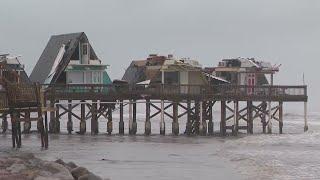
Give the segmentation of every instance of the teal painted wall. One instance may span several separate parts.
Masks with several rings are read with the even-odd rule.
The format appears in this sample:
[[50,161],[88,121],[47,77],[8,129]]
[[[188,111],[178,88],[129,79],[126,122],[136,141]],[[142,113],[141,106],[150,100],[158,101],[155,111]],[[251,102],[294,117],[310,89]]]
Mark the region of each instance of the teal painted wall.
[[103,73],[103,84],[112,84],[112,82],[107,72],[105,70]]

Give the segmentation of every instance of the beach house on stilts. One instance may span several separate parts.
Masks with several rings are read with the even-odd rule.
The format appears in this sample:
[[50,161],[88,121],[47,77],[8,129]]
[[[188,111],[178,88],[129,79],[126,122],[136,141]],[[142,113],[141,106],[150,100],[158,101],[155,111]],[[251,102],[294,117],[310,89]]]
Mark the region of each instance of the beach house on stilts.
[[30,80],[34,82],[38,82],[42,84],[110,84],[111,81],[106,71],[107,65],[103,64],[96,54],[87,37],[83,31],[79,33],[75,33],[58,35],[53,35],[50,39],[32,72],[30,76]]

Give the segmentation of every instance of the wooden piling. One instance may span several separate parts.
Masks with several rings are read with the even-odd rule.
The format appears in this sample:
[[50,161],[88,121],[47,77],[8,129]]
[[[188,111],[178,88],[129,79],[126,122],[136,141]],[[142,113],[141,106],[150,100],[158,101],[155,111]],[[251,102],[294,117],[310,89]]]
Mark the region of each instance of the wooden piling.
[[221,114],[220,129],[220,134],[223,136],[227,135],[226,134],[226,101],[221,101]]
[[232,128],[233,135],[237,135],[238,133],[239,116],[239,103],[238,101],[234,101],[234,119],[233,130]]
[[94,135],[98,134],[99,130],[98,132],[98,124],[97,109],[97,101],[95,100],[92,101],[91,112],[91,116],[92,114],[91,121],[91,134]]
[[14,110],[11,114],[11,118],[12,132],[12,144],[13,148],[18,147],[16,148],[21,148],[21,130],[19,118],[19,112],[15,111]]
[[200,105],[199,101],[195,101],[195,115],[193,125],[192,123],[193,128],[192,128],[195,135],[199,135],[200,131],[199,127],[200,123]]
[[191,125],[192,127],[191,122],[191,113],[192,109],[191,106],[191,102],[189,99],[187,102],[187,118],[186,129],[186,133],[187,135],[191,135],[191,127],[192,129]]
[[[21,121],[17,119],[16,121],[17,133],[17,147],[20,148],[21,148],[22,144],[21,137]],[[20,118],[18,114],[17,118]]]
[[199,134],[205,136],[207,132],[206,116],[205,110],[206,112],[206,107],[205,103],[202,102],[204,101],[200,101],[199,104],[200,111],[199,112]]
[[121,100],[120,103],[120,111],[119,116],[120,114],[119,129],[119,133],[120,135],[124,135],[124,127],[123,112],[124,112],[123,109],[124,105],[123,104],[123,100]]
[[129,135],[130,135],[134,134],[132,133],[133,129],[133,102],[131,99],[129,102]]
[[202,117],[203,115],[202,124],[203,128],[201,134],[201,135],[206,136],[208,132],[208,127],[207,120],[209,120],[209,116],[208,112],[209,114],[208,110],[210,106],[210,102],[209,101],[207,102],[203,102],[203,103],[202,107],[203,105],[202,115],[203,113]]
[[135,135],[137,132],[137,104],[135,99],[133,102],[133,120],[132,124],[133,122],[132,127],[132,135]]
[[83,100],[82,99],[80,107],[81,113],[80,127],[79,134],[83,135],[84,134],[86,133],[86,116],[85,107],[85,103],[84,105],[85,101]]
[[209,135],[213,135],[214,131],[213,115],[213,108],[214,102],[209,102],[208,105],[208,113],[207,111],[208,115],[208,133]]
[[[48,144],[49,138],[48,140],[49,136],[48,138],[48,131],[49,133],[48,128],[48,123],[47,112],[45,112],[44,127],[44,138],[43,136],[44,140],[44,145],[45,149],[48,149]],[[39,108],[40,110],[41,112],[41,108]],[[44,107],[46,107],[45,105]]]
[[2,117],[2,133],[5,133],[7,131],[8,127],[7,114],[3,114]]
[[161,112],[160,117],[160,133],[161,135],[165,135],[165,128],[164,113],[164,100],[161,100],[161,110],[160,114]]
[[17,122],[17,116],[15,112],[12,112],[11,114],[11,118],[12,134],[12,147],[15,148],[17,144],[17,124],[16,126]]
[[269,101],[268,104],[268,122],[267,127],[269,135],[270,134],[272,133],[272,114],[271,105],[271,101]]
[[150,99],[146,99],[146,113],[145,128],[145,135],[147,135],[147,136],[151,134],[151,128],[150,113],[150,105],[151,107],[150,103]]
[[253,134],[253,102],[251,101],[247,101],[247,133],[249,134]]
[[282,134],[283,132],[283,102],[280,101],[279,104],[279,134]]
[[178,114],[178,104],[177,102],[173,102],[173,107],[172,105],[173,109],[173,118],[172,127],[172,131],[173,135],[179,135],[179,129]]
[[307,116],[307,101],[305,101],[304,104],[304,132],[308,131],[308,127]]
[[107,120],[108,118],[107,125],[107,132],[110,136],[112,133],[113,129],[112,114],[112,105],[108,104],[110,105],[106,105],[108,106],[107,111]]
[[71,134],[73,130],[72,114],[72,100],[68,100],[68,114],[67,112],[68,116],[67,127],[68,134]]
[[262,127],[263,133],[266,133],[266,128],[267,124],[266,117],[267,108],[267,104],[266,102],[262,102],[262,104],[260,108],[261,108],[262,115],[261,116]]

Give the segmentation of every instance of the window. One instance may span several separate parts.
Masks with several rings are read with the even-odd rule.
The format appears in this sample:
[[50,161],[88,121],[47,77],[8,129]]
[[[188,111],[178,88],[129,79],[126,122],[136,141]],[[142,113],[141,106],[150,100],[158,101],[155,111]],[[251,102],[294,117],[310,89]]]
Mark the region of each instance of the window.
[[83,44],[82,47],[83,51],[83,55],[87,55],[88,51],[87,47],[88,49],[88,45],[87,44]]
[[99,72],[92,72],[92,83],[95,84],[100,84],[101,82],[101,73]]

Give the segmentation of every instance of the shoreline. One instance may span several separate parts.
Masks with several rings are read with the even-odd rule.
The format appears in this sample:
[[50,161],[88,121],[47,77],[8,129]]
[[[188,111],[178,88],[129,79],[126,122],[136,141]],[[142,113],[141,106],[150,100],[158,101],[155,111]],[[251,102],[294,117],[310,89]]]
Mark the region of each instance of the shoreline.
[[76,165],[75,163],[71,162],[66,163],[62,159],[58,159],[55,161],[48,161],[35,157],[34,153],[14,152],[4,152],[0,154],[0,180],[62,180],[103,180],[102,178],[94,174],[88,170],[84,167]]

